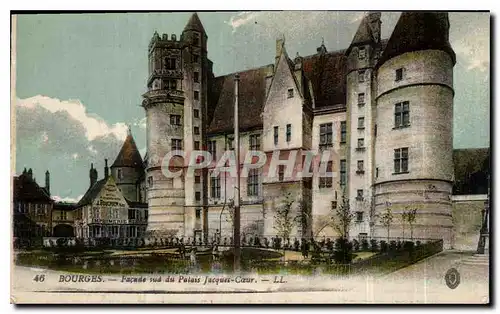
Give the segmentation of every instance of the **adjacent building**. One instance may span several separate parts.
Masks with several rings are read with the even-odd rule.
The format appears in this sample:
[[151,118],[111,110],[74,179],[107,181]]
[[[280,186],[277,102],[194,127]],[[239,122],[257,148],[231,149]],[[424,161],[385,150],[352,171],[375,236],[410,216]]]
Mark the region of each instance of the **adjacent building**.
[[89,172],[90,185],[88,190],[75,206],[74,216],[75,236],[84,239],[98,239],[103,238],[116,239],[144,237],[148,219],[148,213],[147,204],[140,201],[144,197],[141,193],[141,185],[139,181],[143,173],[143,162],[130,131],[115,161],[111,167],[111,175],[108,167],[107,160],[105,160],[104,179],[98,180],[98,171],[91,165]]
[[45,177],[45,186],[41,187],[33,176],[33,172],[31,168],[27,171],[25,167],[22,174],[13,178],[13,228],[14,238],[24,243],[27,241],[35,241],[45,236],[50,236],[52,232],[52,211],[54,202],[50,196],[50,173],[46,170]]

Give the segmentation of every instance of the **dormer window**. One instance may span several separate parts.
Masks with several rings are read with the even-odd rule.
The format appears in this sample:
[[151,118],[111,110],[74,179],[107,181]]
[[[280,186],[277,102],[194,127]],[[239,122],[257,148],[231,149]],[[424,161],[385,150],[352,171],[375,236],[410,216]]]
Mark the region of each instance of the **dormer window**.
[[396,69],[395,74],[395,81],[399,81],[403,80],[404,70],[403,68],[398,68],[400,69]]
[[194,33],[193,36],[193,44],[197,46],[201,45],[200,44],[200,35],[198,33]]
[[292,89],[288,89],[288,94],[287,92],[288,98],[293,98],[294,96],[294,90]]
[[359,47],[358,56],[360,60],[365,59],[366,55],[366,51],[365,47]]

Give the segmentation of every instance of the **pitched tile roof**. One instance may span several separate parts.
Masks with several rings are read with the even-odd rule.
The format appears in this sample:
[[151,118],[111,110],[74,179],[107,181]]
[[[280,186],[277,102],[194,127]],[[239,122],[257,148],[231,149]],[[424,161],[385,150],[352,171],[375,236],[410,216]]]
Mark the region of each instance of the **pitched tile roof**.
[[345,106],[346,102],[346,88],[347,60],[344,49],[339,51],[329,52],[322,54],[317,54],[310,56],[304,58],[303,64],[303,68],[305,75],[312,84],[314,100],[316,108],[325,106],[340,105]]
[[[266,93],[266,77],[269,65],[258,68],[240,72],[239,91],[239,123],[240,129],[249,129],[262,126],[262,120],[261,113],[263,109]],[[211,87],[213,91],[211,95],[211,101],[215,101],[215,105],[211,105],[214,109],[214,115],[209,126],[209,133],[227,132],[233,129],[234,119],[234,79],[235,73],[215,78]]]
[[38,185],[29,175],[25,174],[21,174],[20,176],[14,177],[13,194],[14,200],[18,200],[34,202],[53,202],[46,190]]
[[[343,50],[332,52],[320,53],[303,58],[302,66],[306,79],[310,81],[312,85],[314,99],[316,107],[336,105],[345,106],[346,100],[346,89],[347,59]],[[262,127],[262,118],[261,114],[264,107],[266,92],[266,77],[273,65],[267,65],[262,67],[240,72],[239,93],[240,129],[249,129]],[[234,73],[223,76],[217,77],[211,82],[209,97],[209,107],[214,113],[207,132],[211,133],[227,132],[233,130],[234,96]],[[287,58],[288,65],[294,72],[294,62]],[[310,93],[304,93],[307,97]]]
[[143,168],[143,163],[142,158],[134,140],[130,132],[129,132],[119,153],[111,167],[111,168],[118,167],[124,167]]
[[99,194],[103,187],[106,183],[108,179],[102,179],[98,181],[95,184],[89,188],[84,195],[77,204],[76,207],[81,207],[90,204]]
[[379,66],[389,59],[407,52],[432,49],[445,51],[449,54],[455,64],[456,56],[449,42],[449,25],[448,14],[444,12],[403,12],[400,17],[389,40],[387,47],[384,51],[378,63]]

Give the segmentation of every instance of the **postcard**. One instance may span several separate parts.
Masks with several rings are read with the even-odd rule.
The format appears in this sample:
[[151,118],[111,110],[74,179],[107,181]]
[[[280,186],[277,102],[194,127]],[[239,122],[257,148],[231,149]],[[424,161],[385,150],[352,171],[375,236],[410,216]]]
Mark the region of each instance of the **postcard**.
[[12,98],[11,302],[17,304],[81,304],[231,303],[432,304],[490,304],[490,88],[490,12],[268,11],[230,12],[149,12],[39,13],[12,11]]

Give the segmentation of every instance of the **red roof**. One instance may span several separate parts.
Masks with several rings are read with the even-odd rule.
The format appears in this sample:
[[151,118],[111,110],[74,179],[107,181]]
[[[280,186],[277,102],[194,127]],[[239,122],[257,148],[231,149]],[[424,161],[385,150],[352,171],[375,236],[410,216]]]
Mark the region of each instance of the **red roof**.
[[117,157],[111,167],[124,167],[143,168],[143,162],[139,151],[133,138],[131,134],[129,133],[126,138],[124,143]]

